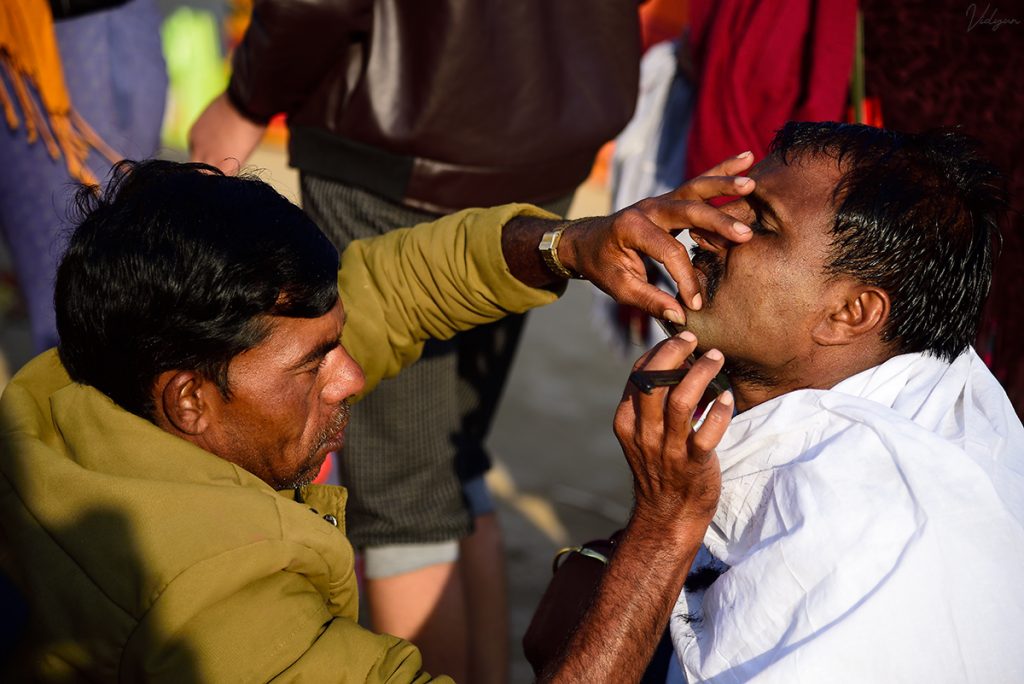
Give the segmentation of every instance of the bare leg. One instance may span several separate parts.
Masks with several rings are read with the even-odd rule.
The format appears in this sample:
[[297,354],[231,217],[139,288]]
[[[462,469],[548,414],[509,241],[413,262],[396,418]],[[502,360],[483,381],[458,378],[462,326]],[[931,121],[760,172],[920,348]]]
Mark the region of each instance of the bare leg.
[[459,566],[464,586],[469,642],[469,683],[474,684],[506,684],[508,680],[509,654],[508,635],[507,582],[500,524],[494,512],[475,517],[475,531],[460,543]]
[[365,580],[366,592],[373,627],[376,631],[398,636],[414,643],[421,651],[425,670],[433,675],[447,674],[458,682],[467,682],[467,638],[466,607],[462,580],[456,562],[432,565],[396,576]]

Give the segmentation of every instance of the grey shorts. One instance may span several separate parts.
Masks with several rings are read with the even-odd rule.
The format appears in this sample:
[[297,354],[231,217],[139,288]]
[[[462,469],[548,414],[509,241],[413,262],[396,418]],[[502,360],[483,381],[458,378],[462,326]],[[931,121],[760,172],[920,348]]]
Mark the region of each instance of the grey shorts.
[[[459,545],[457,539],[435,543],[387,545],[364,548],[364,576],[369,579],[380,579],[407,573],[436,564],[453,563],[458,559]],[[495,509],[494,503],[483,476],[465,482],[463,492],[472,517],[493,513]]]
[[[357,548],[445,542],[462,538],[472,531],[472,517],[462,483],[483,475],[491,465],[484,444],[512,361],[524,321],[523,316],[510,316],[496,323],[463,333],[448,341],[428,341],[421,359],[397,376],[382,382],[371,394],[354,407],[343,453],[338,460],[339,481],[350,490],[346,515],[348,537]],[[304,208],[341,251],[352,240],[382,234],[392,229],[434,220],[437,216],[399,205],[357,188],[302,173],[301,184]]]

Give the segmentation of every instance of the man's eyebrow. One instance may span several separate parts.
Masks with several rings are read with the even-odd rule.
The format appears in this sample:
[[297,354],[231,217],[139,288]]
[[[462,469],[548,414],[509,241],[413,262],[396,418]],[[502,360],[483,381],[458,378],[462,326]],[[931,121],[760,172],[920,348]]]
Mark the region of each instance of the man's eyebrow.
[[315,362],[319,363],[324,357],[340,345],[340,339],[329,339],[322,342],[305,355],[297,363],[292,366],[292,369],[298,369],[303,368]]
[[777,226],[781,227],[783,222],[774,206],[756,187],[753,192],[745,197],[749,205],[759,214],[766,215]]

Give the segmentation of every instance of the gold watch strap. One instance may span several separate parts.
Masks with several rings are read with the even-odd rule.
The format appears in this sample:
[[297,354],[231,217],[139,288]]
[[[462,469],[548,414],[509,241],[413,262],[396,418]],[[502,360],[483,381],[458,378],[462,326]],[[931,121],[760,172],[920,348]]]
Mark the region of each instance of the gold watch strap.
[[563,232],[565,228],[561,228],[556,230],[546,232],[543,237],[538,247],[547,266],[551,271],[562,278],[571,279],[581,279],[583,276],[568,269],[562,264],[557,255],[557,248]]

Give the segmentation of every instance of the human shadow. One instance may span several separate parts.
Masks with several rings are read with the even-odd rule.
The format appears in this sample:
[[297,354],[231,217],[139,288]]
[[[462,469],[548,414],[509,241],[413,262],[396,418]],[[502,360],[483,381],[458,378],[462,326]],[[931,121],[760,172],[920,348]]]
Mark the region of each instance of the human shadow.
[[[102,505],[76,512],[71,520],[63,521],[46,499],[67,494],[58,487],[52,487],[31,467],[32,461],[19,446],[24,441],[13,437],[11,424],[0,414],[0,625],[0,680],[9,682],[92,680],[111,681],[165,679],[181,682],[201,681],[192,647],[180,639],[157,628],[137,629],[154,599],[147,595],[147,564],[140,552],[132,523],[117,509]],[[140,657],[126,657],[127,651],[139,655],[161,654],[158,661]],[[111,477],[111,487],[118,487],[118,480]],[[166,513],[181,516],[182,509]]]

